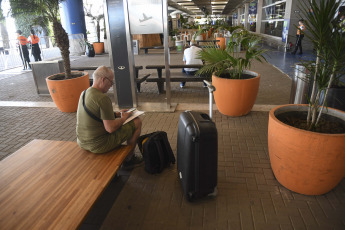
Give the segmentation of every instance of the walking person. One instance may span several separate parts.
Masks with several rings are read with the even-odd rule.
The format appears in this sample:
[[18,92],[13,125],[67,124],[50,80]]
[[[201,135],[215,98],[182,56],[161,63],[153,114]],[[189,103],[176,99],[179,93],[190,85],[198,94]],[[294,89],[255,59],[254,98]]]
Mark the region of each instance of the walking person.
[[299,47],[300,52],[299,53],[299,54],[303,54],[302,49],[302,41],[304,37],[305,27],[303,23],[305,21],[302,19],[299,20],[299,25],[297,29],[296,43],[294,51],[293,50],[292,54],[295,55]]
[[28,38],[28,42],[32,44],[32,55],[34,56],[35,62],[40,61],[42,61],[41,56],[41,51],[39,45],[39,41],[40,41],[39,37],[35,35],[35,33],[33,29],[31,29],[31,34]]
[[17,38],[19,42],[19,49],[21,58],[23,62],[23,66],[24,66],[23,70],[30,69],[31,69],[30,64],[29,52],[26,44],[28,43],[27,39],[26,37],[21,35],[22,33],[21,29],[16,31],[17,35]]

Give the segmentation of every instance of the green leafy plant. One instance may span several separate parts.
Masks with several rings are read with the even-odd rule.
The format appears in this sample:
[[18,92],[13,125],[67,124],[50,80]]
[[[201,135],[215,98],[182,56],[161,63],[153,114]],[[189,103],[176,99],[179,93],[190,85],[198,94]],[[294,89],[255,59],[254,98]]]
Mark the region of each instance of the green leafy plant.
[[[329,89],[344,71],[345,55],[345,35],[339,27],[338,18],[334,18],[339,7],[345,1],[329,0],[311,1],[303,0],[300,3],[300,7],[306,20],[305,22],[306,30],[311,33],[305,35],[312,41],[312,42],[316,51],[316,57],[315,61],[303,62],[303,64],[310,72],[310,81],[312,84],[312,92],[309,101],[309,106],[307,118],[307,130],[313,130],[318,126],[321,115],[326,105],[326,99]],[[324,97],[321,97],[322,92],[324,92]]]
[[[227,44],[225,50],[219,48],[215,46],[206,48],[199,52],[198,58],[203,60],[205,63],[204,67],[199,70],[197,74],[209,76],[213,73],[217,76],[223,78],[237,79],[241,79],[244,70],[249,69],[253,60],[256,60],[260,62],[267,61],[263,55],[266,51],[260,47],[261,41],[259,37],[246,31],[241,31],[232,35],[232,41]],[[244,53],[236,52],[237,47],[241,46],[245,51]]]
[[41,17],[45,19],[53,24],[53,30],[56,44],[60,50],[63,61],[65,73],[65,79],[68,79],[72,77],[71,72],[69,45],[69,40],[68,36],[66,32],[62,26],[59,19],[59,4],[65,0],[10,0],[12,14],[13,16],[18,15],[32,15],[36,17]]

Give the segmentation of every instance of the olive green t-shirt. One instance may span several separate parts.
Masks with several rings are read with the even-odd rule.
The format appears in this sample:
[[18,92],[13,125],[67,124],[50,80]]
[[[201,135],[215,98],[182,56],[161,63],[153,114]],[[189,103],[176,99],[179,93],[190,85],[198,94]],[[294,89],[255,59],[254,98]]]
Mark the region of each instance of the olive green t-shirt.
[[[77,115],[77,122],[76,126],[77,142],[81,148],[88,150],[95,153],[102,153],[107,152],[115,148],[128,139],[132,136],[135,130],[134,122],[130,122],[120,128],[112,133],[108,133],[105,129],[103,122],[97,121],[88,115],[85,110],[83,106],[83,92],[80,97],[78,106]],[[108,96],[97,89],[91,87],[86,90],[85,101],[85,105],[90,112],[94,115],[102,120],[113,120],[115,119],[111,100]]]

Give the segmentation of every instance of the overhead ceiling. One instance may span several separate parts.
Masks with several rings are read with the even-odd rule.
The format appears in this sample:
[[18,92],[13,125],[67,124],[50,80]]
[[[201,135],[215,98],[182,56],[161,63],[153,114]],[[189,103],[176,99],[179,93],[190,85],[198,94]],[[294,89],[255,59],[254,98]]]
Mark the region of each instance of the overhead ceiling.
[[228,15],[232,13],[237,7],[245,2],[250,2],[250,0],[169,0],[168,2],[169,6],[171,6],[178,9],[191,15],[205,15],[203,14],[212,15]]

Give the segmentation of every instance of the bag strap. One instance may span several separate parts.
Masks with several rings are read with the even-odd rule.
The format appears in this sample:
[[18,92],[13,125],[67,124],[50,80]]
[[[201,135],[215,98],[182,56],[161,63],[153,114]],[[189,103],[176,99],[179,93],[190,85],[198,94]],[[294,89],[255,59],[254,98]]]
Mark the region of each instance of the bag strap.
[[87,108],[85,104],[85,98],[86,90],[84,90],[83,95],[83,106],[86,112],[90,117],[99,122],[103,122],[102,123],[104,122],[99,118],[90,112]]

